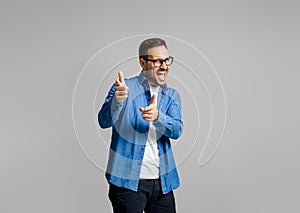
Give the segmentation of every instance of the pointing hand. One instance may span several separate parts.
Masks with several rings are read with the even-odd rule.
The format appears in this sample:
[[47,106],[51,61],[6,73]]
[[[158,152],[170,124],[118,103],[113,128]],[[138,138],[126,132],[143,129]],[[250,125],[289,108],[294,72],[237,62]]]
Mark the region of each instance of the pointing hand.
[[142,116],[144,120],[151,122],[155,121],[157,120],[159,116],[159,112],[157,108],[155,103],[156,95],[157,94],[154,94],[151,99],[150,103],[148,104],[150,105],[145,108],[142,108],[141,106],[140,111],[142,112]]
[[122,101],[128,97],[128,92],[129,88],[126,85],[122,71],[119,71],[118,74],[119,79],[116,80],[115,93],[114,97],[117,103],[121,103]]

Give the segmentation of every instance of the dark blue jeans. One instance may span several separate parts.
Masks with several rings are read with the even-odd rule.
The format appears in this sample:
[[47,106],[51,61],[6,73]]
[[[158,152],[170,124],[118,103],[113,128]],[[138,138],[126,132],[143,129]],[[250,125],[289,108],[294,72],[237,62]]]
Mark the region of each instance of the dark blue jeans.
[[108,195],[113,207],[114,213],[142,213],[144,209],[146,213],[174,213],[176,212],[174,195],[172,190],[168,194],[163,194],[162,191],[160,181],[159,179],[144,179],[139,181],[139,186],[137,192],[110,184],[109,191]]

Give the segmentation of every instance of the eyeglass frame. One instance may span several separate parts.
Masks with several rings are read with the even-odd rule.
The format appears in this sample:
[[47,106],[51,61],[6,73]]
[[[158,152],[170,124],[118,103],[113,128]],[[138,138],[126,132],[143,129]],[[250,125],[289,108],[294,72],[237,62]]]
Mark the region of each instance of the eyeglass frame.
[[[174,61],[174,57],[170,56],[168,58],[164,59],[148,59],[148,56],[141,56],[139,57],[145,60],[145,61],[149,61],[153,62],[155,67],[161,67],[163,64],[164,62],[166,65],[166,66],[170,66]],[[155,62],[157,61],[160,61],[160,65],[159,66],[155,66]],[[171,63],[168,65],[167,65],[166,61],[171,58]]]

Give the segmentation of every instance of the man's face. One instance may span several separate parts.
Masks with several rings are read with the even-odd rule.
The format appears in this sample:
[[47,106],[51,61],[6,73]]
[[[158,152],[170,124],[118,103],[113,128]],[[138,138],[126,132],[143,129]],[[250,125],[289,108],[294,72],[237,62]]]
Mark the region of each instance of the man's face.
[[[150,85],[155,87],[164,85],[166,83],[167,77],[169,71],[169,67],[165,64],[165,62],[159,67],[154,67],[154,62],[143,60],[145,59],[140,59],[140,63],[143,69],[143,73],[147,78],[150,84]],[[154,47],[149,49],[148,52],[148,59],[154,60],[159,59],[163,59],[163,60],[169,57],[168,52],[165,46],[157,46],[159,47]]]

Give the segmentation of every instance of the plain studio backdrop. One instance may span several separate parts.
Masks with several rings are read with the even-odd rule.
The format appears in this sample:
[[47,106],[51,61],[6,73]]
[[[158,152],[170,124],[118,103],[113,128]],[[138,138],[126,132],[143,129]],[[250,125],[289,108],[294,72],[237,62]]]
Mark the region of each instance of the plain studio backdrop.
[[[201,167],[198,162],[211,122],[208,98],[204,85],[195,82],[190,70],[183,65],[192,66],[194,61],[187,61],[196,57],[190,53],[182,55],[184,47],[170,39],[170,51],[177,60],[170,75],[170,84],[182,93],[183,107],[184,133],[182,139],[174,142],[175,157],[180,163],[178,168],[182,186],[175,191],[178,212],[233,213],[299,212],[300,171],[299,114],[300,103],[299,96],[300,3],[296,1],[247,0],[243,1],[173,1],[169,0],[129,1],[85,1],[81,0],[41,1],[36,0],[20,1],[0,1],[0,92],[1,96],[0,173],[0,212],[7,213],[51,213],[112,212],[107,195],[108,186],[102,169],[106,164],[110,131],[99,129],[93,119],[110,86],[117,77],[115,69],[121,69],[129,76],[140,71],[133,57],[137,51],[138,42],[122,43],[124,47],[106,57],[91,64],[99,70],[95,73],[87,73],[83,81],[94,75],[101,78],[97,87],[91,88],[82,83],[83,90],[74,93],[74,89],[85,64],[102,48],[123,38],[146,34],[158,34],[177,38],[187,42],[202,52],[212,64],[222,83],[227,105],[226,127],[219,149],[206,165]],[[210,154],[216,146],[223,122],[225,105],[215,82],[204,69],[192,69],[206,85],[212,98],[215,120],[213,133],[209,142]],[[82,99],[76,99],[75,113],[86,112],[86,120],[72,116],[73,94],[79,94]],[[116,63],[116,67],[105,68],[105,63]],[[122,52],[125,62],[121,63],[119,57]],[[93,103],[88,98],[91,93],[95,99]],[[76,126],[83,131],[75,135]],[[93,107],[85,109],[84,102]],[[137,66],[129,71],[126,66]],[[84,125],[92,121],[93,126]]]

